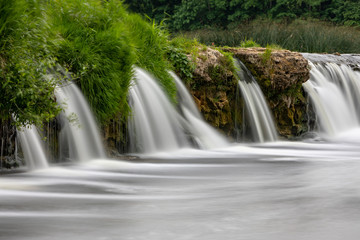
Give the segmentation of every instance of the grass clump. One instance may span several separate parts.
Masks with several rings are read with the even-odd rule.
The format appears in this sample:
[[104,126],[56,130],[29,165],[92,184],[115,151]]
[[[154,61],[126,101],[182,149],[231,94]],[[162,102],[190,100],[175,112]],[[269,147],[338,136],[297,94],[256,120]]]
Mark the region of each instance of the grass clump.
[[127,100],[127,93],[133,76],[132,67],[136,65],[147,70],[156,76],[164,88],[175,101],[176,91],[175,84],[167,71],[172,65],[167,59],[169,44],[168,33],[160,26],[145,20],[138,15],[128,13],[120,0],[68,0],[50,1],[20,0],[14,1],[0,0],[0,87],[2,95],[0,97],[0,118],[9,118],[13,115],[20,125],[33,123],[39,124],[56,116],[61,110],[55,101],[53,93],[56,86],[60,83],[61,79],[56,78],[46,79],[47,72],[59,65],[71,73],[73,80],[77,83],[88,100],[99,121],[105,123],[116,116],[121,115],[125,118],[129,111]]
[[167,59],[166,59],[169,35],[162,25],[156,25],[155,22],[150,21],[146,21],[139,15],[131,14],[122,20],[129,30],[130,37],[132,46],[134,47],[136,59],[135,64],[140,67],[145,69],[153,74],[158,80],[173,101],[176,99],[176,88],[175,83],[170,75],[169,76],[168,70],[171,66]]
[[88,0],[86,5],[83,0],[63,0],[50,3],[49,20],[52,24],[52,28],[58,37],[54,41],[56,48],[55,54],[60,64],[70,70],[89,102],[100,122],[104,122],[113,117],[120,112],[126,113],[128,111],[126,102],[127,90],[130,84],[131,74],[131,68],[134,62],[134,56],[130,44],[130,40],[126,34],[126,29],[123,24],[119,24],[126,15],[120,3],[116,1],[110,1],[104,2],[93,0]]
[[261,54],[262,63],[265,64],[266,64],[270,61],[272,53],[272,49],[268,47],[267,47],[264,52],[264,53]]
[[243,48],[258,47],[262,47],[259,44],[254,41],[255,40],[249,39],[251,40],[247,40],[241,41],[239,46]]

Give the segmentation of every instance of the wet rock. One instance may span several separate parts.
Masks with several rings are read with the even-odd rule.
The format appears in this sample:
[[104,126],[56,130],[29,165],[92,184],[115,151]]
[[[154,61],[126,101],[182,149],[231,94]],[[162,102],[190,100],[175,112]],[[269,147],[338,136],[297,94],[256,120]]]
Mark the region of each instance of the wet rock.
[[236,93],[237,83],[232,71],[232,61],[219,51],[208,47],[209,48],[199,48],[199,50],[195,56],[188,56],[196,65],[192,80],[187,83],[187,86],[194,98],[196,105],[208,123],[217,128],[225,134],[231,136],[234,131],[234,122],[233,109]]
[[17,167],[19,164],[16,158],[16,127],[12,124],[11,120],[0,120],[0,167],[1,169],[6,168],[10,168]]
[[299,53],[293,52],[286,50],[282,50],[262,48],[226,48],[223,50],[233,53],[235,57],[242,61],[252,73],[257,80],[266,98],[273,113],[278,130],[280,135],[289,138],[302,134],[306,129],[307,122],[306,117],[306,100],[304,92],[301,85],[310,78],[308,61]]

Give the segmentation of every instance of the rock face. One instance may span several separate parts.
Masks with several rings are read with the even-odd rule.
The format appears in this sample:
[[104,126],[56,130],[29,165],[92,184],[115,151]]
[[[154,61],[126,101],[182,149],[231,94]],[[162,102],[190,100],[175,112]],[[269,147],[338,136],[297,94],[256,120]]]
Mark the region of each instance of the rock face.
[[229,136],[233,134],[234,126],[234,109],[232,103],[234,102],[236,93],[237,83],[232,71],[232,60],[220,52],[210,48],[201,48],[196,57],[188,56],[197,66],[193,74],[193,77],[191,81],[187,83],[188,88],[193,96],[198,107],[207,122],[224,133]]
[[288,138],[299,135],[307,131],[306,101],[302,87],[302,84],[310,78],[308,62],[300,53],[293,52],[286,50],[278,50],[262,48],[227,48],[223,50],[233,53],[235,57],[242,61],[252,73],[257,80],[266,98],[273,113],[278,130],[280,135]]
[[15,126],[12,125],[10,120],[0,120],[0,170],[3,170],[5,168],[9,169],[10,168],[16,167],[20,164],[17,161],[15,154],[16,154],[16,147],[17,149],[16,142],[16,130]]

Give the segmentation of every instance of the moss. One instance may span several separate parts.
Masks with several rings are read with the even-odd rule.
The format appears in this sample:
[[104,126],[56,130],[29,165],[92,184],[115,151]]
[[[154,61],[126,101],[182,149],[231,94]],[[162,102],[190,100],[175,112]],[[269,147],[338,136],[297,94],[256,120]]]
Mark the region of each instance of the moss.
[[218,83],[216,84],[223,84],[226,80],[226,69],[221,65],[218,65],[214,66],[209,66],[207,70],[210,77]]
[[209,60],[208,59],[208,57],[204,55],[199,56],[197,57],[199,58],[203,61]]
[[235,72],[235,68],[233,54],[230,52],[226,52],[219,48],[215,48],[224,56],[221,59],[220,57],[220,62],[224,67],[227,70],[231,72]]

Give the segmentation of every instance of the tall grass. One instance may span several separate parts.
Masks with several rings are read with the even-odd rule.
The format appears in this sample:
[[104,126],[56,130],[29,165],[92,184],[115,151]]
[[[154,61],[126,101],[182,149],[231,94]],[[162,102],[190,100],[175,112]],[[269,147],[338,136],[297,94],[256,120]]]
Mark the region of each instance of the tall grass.
[[315,20],[299,20],[294,21],[289,24],[266,20],[258,20],[248,23],[240,25],[232,29],[224,30],[216,30],[212,29],[193,31],[191,32],[181,33],[191,38],[196,38],[201,42],[208,45],[214,44],[220,46],[241,46],[241,43],[249,39],[253,40],[257,43],[263,46],[274,44],[293,51],[305,52],[332,53],[336,52],[343,53],[360,53],[360,29],[355,27],[339,26]]
[[68,70],[87,98],[98,119],[103,123],[118,115],[125,117],[128,113],[127,94],[132,78],[132,67],[136,65],[146,69],[154,74],[171,97],[175,98],[176,91],[174,82],[166,70],[172,66],[166,58],[168,42],[168,34],[163,28],[137,15],[129,14],[123,6],[121,0],[59,0],[55,1],[23,0],[10,1],[6,0],[0,0],[0,91],[0,119],[14,115],[20,124],[39,123],[55,116],[60,110],[54,101],[53,92],[60,79],[55,78],[50,81],[43,79],[48,70],[59,64]]
[[145,21],[140,15],[135,14],[131,14],[124,18],[124,24],[129,28],[129,35],[131,39],[131,43],[135,50],[136,61],[136,65],[145,69],[152,73],[157,78],[172,100],[175,100],[176,96],[176,87],[174,82],[168,72],[171,67],[170,63],[167,61],[166,57],[169,35],[162,25],[156,25],[154,21],[149,20]]
[[53,1],[48,8],[48,20],[57,36],[54,40],[54,44],[56,48],[55,54],[60,64],[64,66],[72,72],[75,79],[88,99],[91,106],[99,120],[103,122],[113,117],[120,112],[127,112],[126,96],[131,77],[131,68],[134,63],[134,57],[131,45],[131,40],[127,35],[127,30],[121,19],[127,16],[119,1],[111,1],[105,2],[94,0],[87,0],[85,5],[84,0],[63,0],[61,1]]

